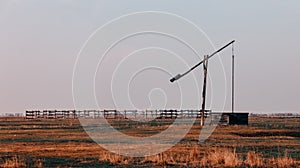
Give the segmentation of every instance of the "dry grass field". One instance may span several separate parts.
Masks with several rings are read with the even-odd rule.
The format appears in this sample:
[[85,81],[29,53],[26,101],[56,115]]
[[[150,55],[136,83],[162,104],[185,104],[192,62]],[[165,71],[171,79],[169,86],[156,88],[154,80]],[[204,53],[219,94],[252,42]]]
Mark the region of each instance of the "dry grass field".
[[[201,167],[300,167],[300,118],[277,118],[249,117],[249,126],[219,126],[205,143],[198,144],[199,130],[199,121],[197,121],[189,133],[182,141],[169,150],[159,154],[142,158],[135,158],[120,156],[105,150],[91,140],[80,125],[78,120],[26,120],[22,118],[0,118],[0,167],[109,167]],[[130,127],[129,121],[122,120],[120,121],[111,121],[111,124],[118,128],[120,126],[127,126],[122,129],[123,133],[136,136],[149,136],[149,133],[154,134],[166,128],[171,121],[158,120],[153,122],[147,126],[136,123],[135,127]],[[148,135],[142,135],[145,131]]]

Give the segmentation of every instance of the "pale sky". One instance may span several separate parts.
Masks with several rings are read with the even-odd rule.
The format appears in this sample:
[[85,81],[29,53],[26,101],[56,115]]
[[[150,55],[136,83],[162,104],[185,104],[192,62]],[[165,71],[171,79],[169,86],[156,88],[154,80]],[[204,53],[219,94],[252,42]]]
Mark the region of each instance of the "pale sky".
[[[47,1],[31,0],[22,1],[16,0],[0,0],[0,113],[11,112],[23,112],[28,109],[74,109],[72,94],[72,75],[77,55],[89,36],[98,28],[113,19],[129,13],[147,11],[158,11],[172,13],[183,17],[193,22],[204,31],[216,47],[220,47],[233,39],[237,41],[235,45],[236,65],[236,110],[254,112],[300,112],[300,74],[299,40],[300,36],[300,0],[264,0],[241,1],[235,0],[219,1],[215,0],[207,1],[179,1],[171,0],[161,1],[157,0],[147,1],[136,0],[118,1],[111,0],[103,1],[85,1],[67,0],[63,1],[51,0]],[[221,57],[227,77],[228,92],[227,96],[230,97],[230,63],[231,49],[222,52]],[[144,107],[143,101],[148,100],[147,93],[138,95],[146,90],[137,90],[133,99],[140,108]],[[102,95],[98,92],[100,108],[112,108],[113,106],[108,95]],[[164,78],[164,76],[150,78],[153,83],[159,84]],[[169,104],[168,108],[172,108],[179,101],[168,97]],[[115,54],[122,53],[126,48],[126,44],[123,44]],[[226,102],[225,110],[230,110],[230,98]],[[140,86],[152,87],[143,82],[136,84]],[[206,48],[202,50],[212,53],[214,49]],[[154,101],[162,98],[159,91],[157,97]],[[122,60],[116,60],[111,59],[115,64]],[[182,73],[182,68],[178,68],[178,73]],[[99,74],[107,71],[99,69]],[[202,81],[200,73],[197,80]],[[161,62],[168,62],[167,58]],[[209,66],[213,68],[213,61]],[[164,89],[171,89],[164,85]],[[110,58],[106,61],[109,65]],[[169,77],[165,76],[167,82]]]

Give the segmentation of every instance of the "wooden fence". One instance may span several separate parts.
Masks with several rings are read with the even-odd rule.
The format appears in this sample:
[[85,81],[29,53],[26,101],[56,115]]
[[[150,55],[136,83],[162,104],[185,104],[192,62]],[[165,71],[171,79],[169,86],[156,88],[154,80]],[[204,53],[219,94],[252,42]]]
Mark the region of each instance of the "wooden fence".
[[[30,111],[26,111],[26,119],[76,119],[80,117],[87,118],[100,118],[98,117],[109,119],[147,119],[165,119],[188,118],[201,118],[201,110],[147,110],[143,111],[133,110],[125,110],[121,111],[115,110],[82,110],[84,111],[76,110],[45,110],[41,111],[37,110]],[[220,125],[248,125],[248,117],[249,113],[245,112],[227,113],[217,112],[213,112],[210,110],[205,110],[205,118],[207,118],[205,122],[209,123],[211,125],[219,124]]]
[[[103,117],[109,119],[116,119],[120,118],[129,119],[133,119],[139,117],[145,118],[146,119],[151,118],[164,119],[187,118],[196,118],[194,117],[200,118],[201,116],[201,110],[147,110],[143,111],[133,110],[125,110],[121,111],[115,110],[82,110],[84,111],[76,110],[45,110],[41,111],[37,110],[30,110],[32,111],[27,110],[25,115],[27,120],[28,119],[75,119],[80,117],[89,118],[96,118]],[[205,110],[205,117],[207,117],[211,114],[211,110]]]

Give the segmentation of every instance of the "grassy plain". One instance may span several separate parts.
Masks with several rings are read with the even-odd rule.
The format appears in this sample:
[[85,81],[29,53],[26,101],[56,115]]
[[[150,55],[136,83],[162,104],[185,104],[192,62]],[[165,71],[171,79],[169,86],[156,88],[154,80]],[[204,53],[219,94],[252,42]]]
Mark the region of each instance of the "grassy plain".
[[[148,166],[163,167],[173,166],[176,167],[213,167],[300,167],[300,118],[283,118],[249,117],[249,126],[218,126],[211,136],[203,143],[199,144],[198,141],[200,126],[198,120],[188,134],[176,145],[172,148],[162,153],[152,156],[140,158],[135,158],[120,156],[107,151],[97,144],[85,133],[78,120],[73,119],[59,120],[26,120],[23,118],[0,118],[0,167],[105,167],[109,166],[116,167],[150,167]],[[122,121],[111,121],[111,124],[117,127],[122,127],[121,131],[129,135],[138,136],[148,136],[160,132],[168,127],[170,120],[157,120],[146,125],[135,123],[128,124],[128,121],[120,120]]]

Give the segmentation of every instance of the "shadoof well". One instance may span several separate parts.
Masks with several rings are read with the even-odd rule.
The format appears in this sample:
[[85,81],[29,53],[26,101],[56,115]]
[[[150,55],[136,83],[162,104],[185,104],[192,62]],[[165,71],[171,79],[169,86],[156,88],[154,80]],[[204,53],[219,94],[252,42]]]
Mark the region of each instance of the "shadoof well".
[[183,74],[179,74],[174,77],[170,79],[170,82],[174,82],[174,81],[178,80],[189,73],[202,64],[203,64],[204,79],[203,82],[202,98],[201,109],[201,126],[203,126],[205,121],[204,117],[206,98],[206,88],[207,78],[208,64],[208,60],[221,51],[231,45],[232,47],[232,62],[231,81],[232,79],[231,86],[232,84],[231,92],[232,90],[231,97],[231,113],[222,113],[222,117],[228,117],[229,123],[227,124],[234,125],[248,125],[248,114],[250,113],[235,113],[234,110],[234,61],[234,46],[235,40],[233,40],[227,44],[210,55],[206,55],[205,54],[204,59],[184,73]]

